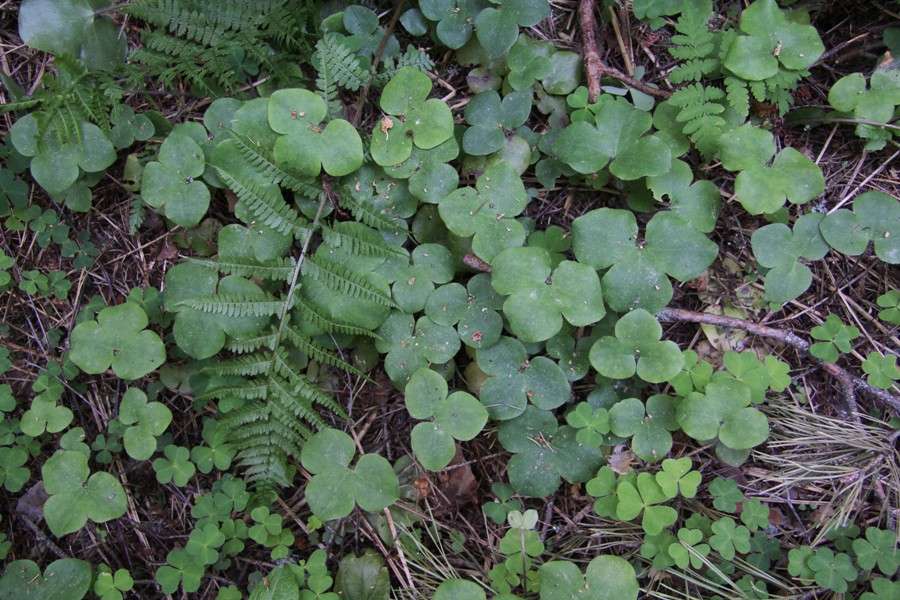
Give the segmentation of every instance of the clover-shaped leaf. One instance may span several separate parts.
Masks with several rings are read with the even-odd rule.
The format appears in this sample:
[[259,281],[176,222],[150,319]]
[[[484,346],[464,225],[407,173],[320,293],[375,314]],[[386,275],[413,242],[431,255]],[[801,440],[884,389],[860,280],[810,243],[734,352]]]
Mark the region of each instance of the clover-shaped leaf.
[[869,90],[861,73],[853,73],[842,78],[833,85],[828,95],[829,103],[836,109],[851,116],[858,121],[856,128],[856,136],[868,140],[865,150],[880,150],[892,136],[891,130],[883,126],[893,119],[895,107],[900,103],[900,97],[896,93],[899,79],[892,62],[888,61],[878,65],[871,76]]
[[648,462],[655,462],[665,457],[671,448],[673,442],[670,432],[679,429],[675,419],[675,406],[673,397],[662,395],[654,395],[647,399],[646,406],[639,399],[629,398],[616,403],[609,410],[609,426],[614,435],[624,438],[632,438],[630,446],[635,455]]
[[426,150],[436,147],[453,136],[453,120],[450,109],[443,101],[436,99],[427,99],[432,89],[432,83],[428,76],[413,67],[402,67],[384,88],[380,102],[381,108],[386,115],[376,125],[372,135],[370,150],[373,158],[377,164],[384,166],[398,165],[408,159],[414,146]]
[[515,42],[518,36],[518,26],[527,27],[534,26],[549,14],[550,8],[547,0],[501,0],[493,4],[500,5],[496,8],[486,8],[479,13],[475,20],[476,35],[483,48],[493,57],[498,57],[504,54]]
[[645,532],[650,535],[656,535],[677,520],[678,513],[672,507],[659,505],[668,499],[651,473],[643,472],[638,474],[635,484],[625,481],[619,483],[616,490],[618,501],[616,512],[617,518],[628,521],[633,520],[643,513],[642,526]]
[[392,295],[398,307],[408,314],[416,313],[423,309],[429,296],[435,289],[435,283],[440,284],[447,283],[453,278],[454,268],[452,256],[448,249],[438,244],[423,244],[416,247],[409,258],[405,256],[393,257],[379,267],[378,272],[384,275],[392,284]]
[[683,281],[699,276],[717,256],[717,246],[696,229],[671,212],[661,212],[654,215],[647,226],[644,246],[636,246],[638,231],[637,223],[632,211],[602,208],[590,212],[576,219],[572,226],[574,252],[579,261],[598,269],[608,269],[602,280],[604,297],[609,307],[618,312],[625,312],[633,308],[642,308],[652,313],[662,310],[672,298],[672,286],[666,274]]
[[839,593],[847,592],[848,588],[848,583],[857,579],[858,573],[849,555],[845,553],[834,553],[830,548],[819,548],[807,559],[806,564],[813,571],[815,582],[819,585]]
[[210,195],[209,188],[200,179],[206,166],[203,150],[197,142],[185,131],[176,131],[167,137],[160,148],[158,160],[149,162],[144,169],[142,181],[142,198],[151,207],[164,210],[167,217],[180,226],[187,228],[196,226],[201,220],[209,207]]
[[20,425],[22,432],[35,438],[45,432],[56,433],[63,430],[72,422],[74,415],[68,407],[58,405],[55,397],[48,398],[41,396],[35,396],[29,410],[22,415]]
[[137,379],[146,375],[161,365],[165,360],[165,347],[157,334],[144,328],[148,325],[147,315],[140,306],[131,302],[126,302],[118,306],[105,308],[99,313],[96,321],[90,321],[78,324],[72,332],[70,357],[77,366],[87,373],[94,374],[104,373],[111,366],[118,377],[128,380]]
[[431,320],[440,325],[452,326],[456,325],[458,334],[462,342],[468,346],[476,349],[490,347],[499,339],[503,329],[503,321],[498,312],[502,308],[503,299],[492,287],[490,274],[480,273],[471,278],[465,288],[460,283],[451,283],[440,287],[430,294],[425,305],[425,313]]
[[391,379],[400,390],[404,389],[412,374],[420,368],[435,364],[442,364],[452,360],[461,346],[459,336],[451,326],[441,325],[426,316],[422,317],[415,321],[413,317],[398,311],[393,311],[377,330],[379,338],[376,342],[377,351],[388,354],[385,358],[385,369]]
[[525,240],[525,231],[521,224],[513,219],[523,211],[528,202],[528,197],[523,183],[513,167],[504,161],[484,171],[476,183],[476,188],[466,187],[457,189],[442,200],[439,206],[440,215],[449,230],[455,234],[464,237],[473,236],[472,245],[473,253],[489,263],[497,253],[506,248],[521,246]]
[[482,10],[491,4],[486,0],[422,0],[419,4],[422,14],[428,19],[437,23],[436,32],[437,38],[450,49],[460,49],[472,37],[474,20]]
[[165,405],[159,402],[148,403],[146,393],[136,388],[128,388],[122,398],[119,409],[119,419],[123,424],[131,426],[124,432],[124,445],[127,453],[136,460],[147,460],[155,451],[157,446],[156,437],[162,435],[172,420],[172,413]]
[[826,320],[823,324],[811,329],[810,333],[813,338],[821,341],[811,345],[810,352],[813,356],[829,362],[836,362],[840,353],[851,352],[851,342],[861,334],[856,327],[845,325],[837,315],[830,313]]
[[567,424],[577,430],[576,439],[579,443],[594,446],[602,446],[606,440],[606,434],[610,432],[608,411],[603,408],[594,409],[588,402],[580,402],[566,417]]
[[153,462],[153,467],[156,472],[156,477],[159,482],[164,484],[172,482],[179,487],[184,487],[195,473],[196,469],[195,465],[190,461],[190,452],[188,448],[171,444],[164,448],[164,457],[157,458]]
[[417,419],[432,419],[427,422],[418,424],[412,429],[411,440],[412,448],[419,462],[428,470],[435,471],[446,467],[451,461],[456,452],[455,440],[468,441],[472,439],[482,430],[488,419],[488,412],[478,400],[466,392],[458,391],[448,396],[447,383],[441,375],[427,368],[420,368],[411,377],[405,389],[407,408],[411,416]]
[[795,222],[793,230],[781,223],[774,223],[757,229],[751,236],[751,243],[755,257],[761,266],[771,269],[766,273],[766,298],[773,303],[782,304],[794,299],[807,290],[812,281],[812,274],[807,266],[799,262],[800,257],[810,260],[820,260],[828,251],[828,245],[819,230],[819,225],[823,218],[823,214],[813,213],[801,217]]
[[465,152],[471,155],[482,156],[494,153],[502,148],[507,136],[507,132],[511,132],[526,122],[531,111],[532,97],[531,92],[511,92],[501,100],[497,91],[489,90],[475,95],[466,106],[465,117],[470,126],[465,132],[462,139],[462,145]]
[[660,341],[662,334],[662,327],[652,315],[643,309],[637,309],[620,318],[615,327],[615,337],[606,336],[599,339],[592,348],[590,354],[591,363],[600,374],[613,379],[625,379],[637,374],[641,379],[653,383],[660,383],[673,377],[680,372],[684,363],[684,359],[677,345],[670,340]]
[[214,523],[207,523],[206,525],[193,529],[185,546],[185,551],[191,556],[204,565],[214,564],[219,559],[219,554],[218,549],[225,543],[225,535],[220,531],[218,526]]
[[734,450],[749,449],[762,443],[768,438],[769,430],[767,418],[763,413],[751,406],[751,390],[747,385],[736,380],[723,378],[712,382],[707,386],[705,394],[695,392],[683,399],[678,408],[677,419],[684,432],[696,440],[703,442],[717,438],[727,447]]
[[307,90],[297,88],[279,90],[273,93],[268,102],[268,121],[273,131],[282,134],[275,143],[273,153],[276,162],[294,172],[307,177],[317,177],[322,170],[333,176],[344,176],[356,171],[363,163],[363,145],[356,128],[343,119],[330,120],[324,128],[320,126],[327,114],[327,104],[321,96]]
[[876,300],[876,304],[884,310],[878,311],[878,318],[888,323],[896,325],[900,325],[900,291],[896,290],[891,290],[879,296]]
[[511,329],[523,342],[535,342],[547,340],[557,334],[563,325],[563,318],[576,327],[591,325],[602,319],[605,314],[600,283],[595,270],[587,265],[571,261],[562,261],[552,272],[550,253],[541,247],[523,248],[509,248],[496,255],[492,262],[492,284],[499,293],[509,296],[504,303],[504,313],[509,320]]
[[697,471],[692,471],[692,463],[690,458],[685,457],[680,459],[665,459],[662,464],[662,471],[655,474],[656,480],[664,494],[669,498],[675,498],[679,492],[686,498],[693,498],[696,494],[702,479],[701,474]]
[[728,517],[724,517],[713,523],[712,528],[714,535],[710,536],[709,545],[718,552],[721,557],[729,561],[734,559],[737,551],[743,554],[749,553],[751,549],[750,540],[750,532],[746,527],[737,525],[733,518]]
[[45,490],[51,496],[44,505],[44,516],[51,531],[58,537],[80,530],[89,519],[97,523],[105,522],[122,516],[126,511],[126,501],[124,489],[116,478],[105,472],[90,474],[87,457],[80,452],[60,450],[44,463],[41,471]]
[[877,256],[883,261],[890,264],[900,264],[900,207],[900,201],[880,191],[872,191],[862,194],[854,200],[853,213],[843,208],[825,216],[820,223],[821,233],[827,243],[840,252],[853,256],[863,253],[868,248],[869,240],[874,241],[874,249]]
[[590,561],[584,575],[574,563],[567,561],[550,561],[540,567],[541,588],[540,595],[541,600],[565,600],[571,598],[578,598],[582,600],[636,600],[639,593],[639,585],[636,574],[632,565],[620,557],[604,555],[595,557]]
[[516,339],[503,336],[493,347],[476,350],[476,361],[479,368],[490,377],[482,385],[479,393],[480,399],[494,420],[506,420],[514,418],[522,414],[530,403],[540,409],[551,410],[560,406],[569,400],[570,392],[569,384],[563,372],[557,364],[548,358],[539,356],[529,359],[523,343]]
[[183,549],[169,551],[166,558],[167,564],[157,569],[156,578],[163,593],[170,594],[174,593],[178,588],[180,582],[185,592],[192,593],[199,589],[205,569],[204,565],[195,560]]
[[702,568],[704,564],[702,558],[708,556],[711,550],[708,544],[702,543],[704,536],[702,530],[683,527],[679,529],[677,536],[677,543],[673,543],[667,548],[667,552],[674,560],[675,564],[684,569],[688,567],[689,565],[696,569]]
[[134,581],[130,573],[127,569],[117,569],[114,574],[106,565],[101,565],[99,572],[93,588],[94,593],[98,595],[101,600],[122,600],[124,592],[130,591],[133,587]]
[[89,590],[92,577],[91,565],[84,561],[72,558],[63,558],[50,563],[42,574],[39,566],[31,560],[17,560],[6,564],[0,583],[0,598],[27,598],[31,600],[79,600],[85,597]]
[[872,351],[866,358],[862,365],[863,370],[867,373],[866,380],[869,384],[877,388],[886,390],[892,387],[894,381],[900,379],[900,368],[897,367],[897,355],[891,355],[884,356]]
[[113,107],[110,117],[110,121],[113,126],[110,131],[111,140],[116,148],[126,148],[130,146],[136,141],[145,141],[154,135],[154,125],[145,114],[135,114],[134,109],[124,103]]
[[[514,91],[523,91],[533,86],[534,82],[552,75],[554,65],[550,58],[553,54],[553,49],[550,43],[537,41],[521,33],[508,53],[507,62],[510,72],[507,76],[507,81]],[[565,94],[571,91],[546,90],[553,94]]]
[[555,417],[548,411],[530,405],[519,417],[502,423],[498,435],[502,446],[515,455],[509,460],[508,471],[511,485],[520,494],[531,497],[544,497],[554,492],[559,487],[561,478],[571,483],[580,483],[588,480],[596,473],[603,457],[599,448],[581,444],[576,440],[576,430],[568,426],[559,427]]
[[671,149],[663,138],[654,135],[642,136],[651,129],[652,119],[650,113],[639,110],[623,99],[607,95],[601,97],[599,111],[595,124],[587,121],[574,122],[563,130],[556,139],[552,149],[557,158],[581,174],[594,174],[611,162],[609,169],[614,176],[624,180],[633,180],[648,176],[662,175],[671,169]]
[[237,452],[236,448],[227,442],[227,435],[224,429],[218,426],[218,421],[211,419],[204,419],[202,437],[208,446],[194,446],[191,450],[191,459],[201,473],[208,474],[215,468],[221,471],[227,470]]
[[7,491],[14,493],[18,492],[28,481],[31,475],[30,470],[24,466],[29,457],[28,453],[24,448],[18,447],[0,447],[0,482]]
[[368,512],[378,512],[391,504],[400,497],[398,479],[389,462],[379,455],[367,454],[360,457],[354,469],[350,469],[349,465],[355,454],[355,444],[348,434],[333,429],[323,429],[306,442],[301,453],[301,463],[313,476],[306,488],[307,501],[314,514],[323,521],[341,518],[351,513],[355,505]]
[[877,565],[883,575],[890,577],[900,568],[900,553],[896,546],[896,535],[891,530],[882,530],[876,527],[867,527],[865,534],[865,539],[857,539],[853,541],[852,548],[856,555],[858,564],[864,569],[872,570]]

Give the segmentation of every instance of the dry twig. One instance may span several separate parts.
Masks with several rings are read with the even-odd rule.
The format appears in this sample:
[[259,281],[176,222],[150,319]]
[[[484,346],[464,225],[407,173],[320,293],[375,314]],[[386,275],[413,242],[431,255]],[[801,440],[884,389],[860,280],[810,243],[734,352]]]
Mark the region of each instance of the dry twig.
[[890,392],[873,387],[862,379],[855,377],[838,365],[821,360],[809,353],[810,343],[792,332],[780,330],[748,321],[724,316],[673,308],[667,308],[656,315],[659,320],[665,322],[690,322],[739,329],[761,337],[776,339],[794,348],[822,367],[825,372],[838,379],[844,391],[845,398],[851,410],[855,410],[856,402],[853,390],[863,393],[879,402],[882,406],[890,410],[895,414],[900,415],[900,400]]
[[595,103],[601,92],[601,85],[600,81],[602,77],[610,77],[644,93],[662,99],[667,99],[672,96],[670,92],[656,88],[635,79],[615,68],[604,63],[600,57],[598,44],[596,38],[596,20],[594,16],[595,0],[581,0],[579,7],[579,23],[581,28],[585,69],[588,85],[589,103]]

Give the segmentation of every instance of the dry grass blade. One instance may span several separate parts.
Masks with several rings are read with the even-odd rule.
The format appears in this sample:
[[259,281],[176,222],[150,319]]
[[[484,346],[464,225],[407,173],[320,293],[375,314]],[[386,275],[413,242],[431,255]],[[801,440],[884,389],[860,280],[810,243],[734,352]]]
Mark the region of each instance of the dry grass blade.
[[886,520],[893,529],[900,506],[900,455],[896,447],[897,435],[888,424],[871,418],[864,418],[860,424],[813,413],[788,402],[775,402],[765,408],[772,425],[772,433],[766,448],[754,453],[754,458],[763,468],[750,470],[772,499],[787,498],[790,504],[816,505],[815,520],[818,534],[812,543],[819,542],[832,528],[855,522],[876,522]]

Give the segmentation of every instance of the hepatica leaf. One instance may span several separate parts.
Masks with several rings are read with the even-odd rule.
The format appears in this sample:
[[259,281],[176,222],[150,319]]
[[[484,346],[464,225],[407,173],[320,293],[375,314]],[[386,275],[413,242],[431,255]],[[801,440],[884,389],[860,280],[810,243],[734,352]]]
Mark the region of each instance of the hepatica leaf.
[[660,341],[662,334],[662,327],[652,315],[643,309],[637,309],[622,317],[615,325],[615,337],[606,336],[599,339],[592,348],[590,354],[591,363],[600,374],[613,379],[625,379],[637,374],[640,378],[651,383],[660,383],[674,377],[681,371],[684,361],[682,354],[677,345],[670,340]]
[[51,496],[44,505],[44,516],[51,531],[58,537],[79,530],[89,519],[97,523],[105,522],[122,516],[126,511],[126,501],[124,489],[116,478],[105,472],[95,473],[89,477],[88,458],[80,452],[60,450],[47,460],[42,469],[42,476],[46,492]]
[[376,125],[372,135],[370,150],[375,163],[384,166],[391,166],[404,162],[410,155],[414,146],[424,150],[436,147],[453,136],[453,120],[449,107],[441,100],[428,98],[432,88],[432,83],[428,76],[412,67],[402,67],[384,88],[379,105],[386,115]]
[[476,34],[480,43],[491,56],[498,57],[504,54],[515,42],[518,36],[518,26],[527,27],[534,26],[547,16],[550,11],[549,3],[545,0],[501,0],[493,4],[500,6],[496,8],[487,8],[481,11],[475,20]]
[[574,252],[579,261],[598,269],[608,269],[602,279],[604,297],[609,307],[618,312],[625,312],[634,308],[642,308],[654,313],[663,309],[671,299],[673,289],[666,273],[680,280],[688,280],[698,276],[710,265],[717,255],[717,246],[703,234],[671,212],[660,212],[653,216],[647,227],[644,247],[637,247],[638,226],[633,212],[602,207],[576,219],[572,224]]
[[330,121],[323,128],[321,124],[327,114],[327,103],[318,95],[305,89],[282,89],[273,93],[268,102],[268,120],[272,130],[283,135],[276,140],[273,152],[276,162],[294,172],[307,177],[317,177],[322,169],[331,176],[344,176],[356,171],[363,163],[363,150],[361,138],[355,128],[345,120],[337,119]]
[[808,267],[797,261],[801,258],[816,260],[823,258],[828,251],[828,247],[819,230],[824,214],[812,213],[798,218],[792,231],[787,225],[776,223],[764,226],[753,233],[751,240],[754,255],[761,266],[770,269],[766,275],[766,297],[769,301],[781,304],[796,298],[807,290],[812,280],[812,274]]
[[137,379],[153,371],[165,361],[165,347],[157,334],[145,329],[148,324],[147,315],[139,305],[131,302],[126,302],[118,306],[103,309],[98,315],[97,320],[81,323],[72,331],[70,356],[73,362],[86,373],[95,374],[102,373],[111,367],[118,377],[128,380]]
[[861,254],[868,248],[869,242],[873,241],[876,255],[883,261],[890,264],[900,264],[900,200],[880,191],[872,191],[862,194],[854,200],[852,212],[845,209],[840,209],[824,217],[820,223],[820,230],[826,242],[832,247],[840,252],[853,256]]
[[501,149],[506,139],[507,132],[511,132],[526,122],[531,111],[532,96],[530,92],[511,92],[501,101],[499,94],[491,89],[475,95],[466,106],[465,115],[466,120],[471,126],[465,130],[462,141],[465,152],[472,155],[481,156],[491,154]]
[[559,427],[555,417],[549,412],[530,405],[518,418],[501,423],[498,435],[502,445],[515,455],[509,461],[508,471],[511,485],[520,494],[532,497],[544,497],[556,491],[563,479],[571,483],[579,483],[589,480],[597,471],[603,457],[598,447],[581,444],[576,440],[576,430],[568,426]]
[[85,597],[90,588],[92,573],[91,565],[84,561],[72,558],[63,558],[50,563],[42,574],[39,566],[31,560],[18,560],[10,562],[6,565],[0,583],[0,598],[27,598],[31,600],[78,600]]
[[183,132],[175,132],[166,139],[160,148],[158,160],[148,163],[144,170],[142,182],[142,197],[147,204],[156,209],[163,209],[167,217],[180,226],[187,228],[196,226],[204,216],[209,206],[210,194],[208,187],[199,179],[205,169],[205,160],[203,151],[196,141]]
[[623,99],[606,95],[601,97],[595,123],[580,121],[571,124],[560,133],[552,147],[557,158],[581,174],[594,174],[611,162],[610,173],[623,180],[633,180],[641,177],[662,175],[671,169],[671,148],[663,139],[652,135],[643,136],[652,126],[652,115],[636,108]]
[[520,177],[508,163],[501,162],[485,171],[478,179],[475,188],[468,187],[456,189],[439,203],[440,216],[450,231],[462,237],[473,236],[472,243],[473,252],[488,263],[503,249],[522,245],[525,240],[525,229],[513,218],[523,211],[528,202],[528,196]]
[[751,406],[751,390],[747,385],[732,378],[721,378],[708,384],[705,393],[693,392],[681,402],[678,408],[677,419],[683,431],[697,441],[704,442],[718,438],[721,443],[733,450],[746,450],[763,443],[768,437],[769,429],[766,416],[757,409]]
[[393,382],[400,390],[404,389],[412,374],[420,368],[435,364],[439,365],[450,361],[456,354],[461,346],[459,337],[452,326],[438,324],[426,315],[415,321],[413,316],[394,310],[376,331],[380,337],[376,342],[377,351],[388,354],[385,358],[385,369]]
[[372,454],[366,454],[360,457],[355,467],[351,469],[349,465],[355,454],[355,445],[348,434],[333,429],[323,429],[306,442],[301,453],[301,463],[313,476],[306,488],[306,496],[313,513],[323,521],[335,519],[349,515],[355,505],[368,512],[378,512],[399,498],[399,486],[397,478],[389,462],[382,457]]
[[504,313],[510,321],[511,330],[524,342],[534,342],[547,340],[558,333],[562,325],[563,317],[571,324],[577,326],[587,326],[599,321],[605,315],[599,278],[591,267],[571,261],[562,261],[552,272],[550,253],[542,248],[530,247],[526,248],[509,248],[497,255],[493,261],[492,284],[498,292],[509,296],[504,304]]
[[494,420],[505,420],[515,418],[525,411],[529,403],[541,409],[551,410],[560,406],[568,401],[570,393],[569,384],[562,369],[554,362],[548,358],[539,356],[529,359],[524,346],[518,339],[502,337],[494,346],[476,351],[476,361],[480,369],[489,376],[482,386],[480,392],[480,399]]
[[[778,6],[774,0],[756,0],[741,13],[740,29],[754,38],[760,44],[760,52],[764,55],[774,55],[784,68],[794,70],[805,70],[817,61],[825,49],[814,26],[788,19],[786,15]],[[748,57],[748,60],[760,60],[755,58]],[[726,59],[726,67],[731,67]]]
[[439,325],[456,326],[460,340],[466,345],[476,349],[491,347],[499,338],[503,329],[503,321],[498,311],[503,307],[503,298],[492,288],[490,275],[482,273],[471,278],[465,288],[460,283],[452,283],[439,287],[428,297],[425,307],[426,316]]
[[426,422],[418,423],[413,429],[411,439],[412,448],[418,460],[426,469],[434,471],[444,468],[451,462],[456,451],[454,440],[467,441],[479,434],[487,421],[488,415],[487,411],[479,401],[468,393],[459,391],[449,395],[446,382],[441,375],[430,369],[422,368],[414,373],[406,387],[406,405],[410,415],[417,419],[430,419]]

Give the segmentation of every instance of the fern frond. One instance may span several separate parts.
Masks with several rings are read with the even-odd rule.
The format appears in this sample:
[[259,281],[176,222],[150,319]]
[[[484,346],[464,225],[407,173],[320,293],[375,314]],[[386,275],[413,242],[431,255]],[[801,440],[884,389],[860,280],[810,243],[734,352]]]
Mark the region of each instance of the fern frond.
[[273,184],[261,185],[249,181],[241,177],[235,177],[223,169],[215,167],[219,176],[247,207],[254,216],[256,220],[283,234],[290,234],[302,241],[311,234],[306,221],[285,202],[278,186]]
[[203,373],[210,375],[235,376],[249,377],[266,374],[272,367],[272,357],[271,353],[259,353],[234,358],[229,360],[216,362],[204,368]]
[[358,200],[350,194],[342,194],[339,200],[341,207],[349,211],[354,217],[358,221],[374,229],[396,233],[405,233],[406,231],[399,224],[395,217],[383,209],[375,206],[370,202],[363,200]]
[[396,57],[391,57],[385,60],[379,73],[373,78],[372,85],[377,88],[380,88],[387,84],[401,68],[408,66],[415,68],[421,72],[426,73],[434,68],[434,61],[427,52],[418,49],[411,45],[409,45],[404,53]]
[[242,276],[247,278],[277,281],[289,281],[295,267],[295,260],[291,257],[283,257],[267,261],[258,262],[242,259],[224,259],[220,258],[214,259],[189,259],[190,262],[211,268],[225,274]]
[[236,397],[245,400],[265,400],[268,392],[268,387],[266,383],[255,380],[244,380],[237,384],[218,386],[196,395],[194,399],[198,402],[215,399],[221,399],[227,397]]
[[[291,412],[296,416],[302,417],[303,421],[312,424],[317,429],[327,426],[313,406],[318,406],[334,413],[344,419],[348,418],[347,414],[331,395],[325,393],[310,382],[305,375],[299,373],[289,364],[287,355],[283,352],[276,351],[274,359],[274,373],[270,375],[270,380],[278,384],[280,390],[290,390],[290,403],[282,405],[281,409]],[[270,385],[270,393],[276,390]]]
[[749,95],[747,87],[747,83],[743,80],[735,77],[725,77],[724,84],[726,89],[728,104],[745,119],[749,113],[750,104],[749,103]]
[[333,332],[351,335],[358,335],[370,337],[377,337],[375,333],[370,330],[338,322],[331,319],[320,311],[317,307],[301,296],[295,294],[294,316],[297,321],[308,323],[317,329],[328,332]]
[[264,347],[272,350],[275,344],[276,339],[274,334],[266,334],[247,338],[240,339],[234,338],[230,338],[226,343],[225,349],[236,354],[248,354]]
[[313,59],[313,65],[317,73],[316,86],[317,92],[326,102],[328,106],[328,113],[331,118],[339,116],[341,112],[341,106],[338,100],[338,87],[353,91],[357,91],[364,85],[369,76],[369,72],[361,65],[359,57],[342,42],[337,34],[332,33],[324,36],[318,41]]
[[284,300],[267,293],[263,292],[252,296],[229,294],[220,294],[190,298],[179,302],[178,306],[187,306],[203,312],[219,315],[231,318],[254,317],[266,317],[280,314],[284,308]]
[[687,81],[699,81],[702,77],[715,71],[719,64],[717,59],[713,57],[714,49],[714,36],[706,26],[712,14],[711,0],[687,0],[684,4],[681,15],[675,26],[680,35],[673,35],[672,40],[674,45],[670,50],[670,54],[675,58],[686,62],[678,66],[670,73],[669,78],[672,83],[681,83]]
[[235,142],[241,155],[245,160],[250,165],[266,179],[274,184],[278,184],[309,199],[317,199],[322,192],[321,184],[317,180],[298,177],[288,173],[275,164],[270,153],[257,144],[249,142],[242,136],[230,131],[229,135]]
[[368,256],[379,256],[384,257],[399,256],[408,257],[408,252],[400,247],[389,244],[374,231],[360,224],[351,222],[343,222],[335,224],[332,228],[322,227],[323,242],[334,248],[342,247],[350,253]]
[[724,106],[716,101],[723,99],[725,94],[722,90],[697,83],[685,87],[675,92],[670,100],[672,104],[682,109],[675,119],[679,122],[684,123],[683,132],[688,135],[704,156],[709,157],[715,153],[725,122],[719,115],[724,111]]
[[318,281],[338,293],[345,294],[357,299],[361,299],[393,308],[397,308],[390,295],[371,283],[363,276],[348,269],[337,263],[318,255],[314,256],[308,256],[301,266],[301,273],[305,276]]
[[333,354],[329,349],[308,337],[301,332],[290,325],[285,325],[284,330],[286,339],[298,349],[305,354],[311,359],[340,369],[362,378],[370,382],[373,382],[367,375]]

